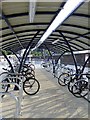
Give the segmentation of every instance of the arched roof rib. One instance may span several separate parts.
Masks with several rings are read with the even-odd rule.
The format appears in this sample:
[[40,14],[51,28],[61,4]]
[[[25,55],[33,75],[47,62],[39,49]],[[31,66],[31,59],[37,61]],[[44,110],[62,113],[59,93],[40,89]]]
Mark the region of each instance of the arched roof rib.
[[[20,17],[27,16],[29,13],[30,12],[24,12],[26,13],[21,13],[13,14],[5,15],[9,20],[9,18]],[[36,11],[36,13],[34,14],[39,15],[55,15],[57,11]],[[86,17],[89,18],[90,18],[90,15],[85,14],[81,13],[73,13],[72,17],[73,16],[85,17],[86,19]],[[4,19],[3,16],[2,19]]]
[[[85,48],[87,44],[87,47],[89,47],[90,46],[90,44],[84,42],[79,40],[76,40],[82,44],[85,45]],[[27,42],[27,41],[30,41],[31,38],[27,40],[27,39],[20,39],[21,42],[24,41]],[[51,39],[51,38],[48,38],[49,43],[51,41],[52,42],[52,40],[55,40],[56,38],[53,38]],[[77,44],[76,43],[77,47],[79,46],[80,47],[84,49],[86,49],[83,47]],[[39,40],[40,37],[37,38],[35,38],[35,40]],[[75,45],[75,43],[69,42]],[[63,41],[63,38],[62,40],[64,44],[65,42]],[[12,39],[13,41],[17,41]],[[2,42],[2,45],[4,42]],[[61,41],[60,43],[62,43]],[[50,40],[49,39],[50,39]],[[11,42],[12,42],[12,41]]]
[[[84,36],[90,34],[90,32],[82,34],[70,31],[62,30],[63,33],[68,33],[69,34],[76,35],[76,37],[83,37],[87,39],[90,39],[90,37],[88,36]],[[35,32],[40,31],[44,31],[44,29],[34,29],[32,30],[25,30],[16,32],[16,34],[28,32]],[[5,34],[1,36],[3,37],[7,37],[5,36],[13,35],[13,33],[8,33],[10,34]],[[56,30],[56,32],[62,31],[60,30]]]
[[[46,42],[44,43],[50,46],[55,47],[59,49],[59,48],[63,48],[63,50],[69,50],[67,45],[60,45],[59,43],[59,46],[57,45],[58,46],[54,45],[51,44]],[[12,41],[14,42],[8,43],[3,45],[4,47],[9,48],[9,45],[11,49],[11,47],[14,48],[12,47],[16,45],[17,47],[18,43],[18,42]],[[22,43],[24,43],[24,46],[26,41],[22,40]],[[27,40],[27,44],[28,43],[31,41],[29,40]]]
[[[90,46],[90,45],[82,41],[78,40],[78,42],[80,42],[88,46]],[[47,39],[49,40],[50,39],[55,40],[56,38],[50,38],[51,36]],[[28,40],[24,39],[23,40],[24,41],[26,42]],[[38,39],[38,41],[40,37],[36,37],[35,39],[39,38]],[[80,47],[79,45],[78,44],[76,45]],[[30,42],[31,37],[29,40]],[[20,41],[22,41],[22,40],[21,38]],[[53,35],[56,36],[57,37],[57,35]],[[81,47],[82,48],[84,49],[82,46]],[[73,40],[69,40],[71,41]],[[59,35],[58,36],[59,38]],[[63,39],[62,38],[62,40],[63,40]],[[52,42],[52,41],[51,40],[51,42]],[[74,43],[74,44],[75,44],[76,43]],[[70,43],[71,43],[71,42],[70,42]],[[72,44],[73,44],[73,43],[72,43]]]
[[[33,23],[30,23],[29,20],[29,13],[28,9],[29,3],[27,2],[20,2],[22,3],[14,2],[4,2],[6,1],[2,2],[2,12],[3,10],[2,19],[2,27],[0,30],[1,32],[2,30],[2,48],[7,50],[8,49],[10,48],[14,50],[15,51],[21,50],[23,45],[24,49],[33,38],[35,34],[39,31],[38,35],[35,38],[32,43],[34,47],[40,39],[44,33],[50,25],[53,20],[58,13],[60,9],[62,9],[65,3],[66,2],[55,2],[54,4],[52,3],[38,3],[36,7],[36,10],[34,19]],[[64,41],[62,37],[59,33],[61,31],[69,42],[73,51],[81,50],[85,50],[90,48],[90,45],[88,41],[90,41],[90,35],[89,37],[90,31],[89,33],[90,28],[87,21],[90,17],[90,16],[88,13],[88,2],[83,4],[82,5],[59,27],[47,38],[45,42],[50,49],[54,51],[54,50],[60,52],[65,50],[69,50],[68,47]],[[61,40],[55,44],[51,44],[56,40],[59,39]],[[44,43],[39,47],[41,48],[45,48]],[[83,21],[79,21],[80,20],[81,19],[81,20]],[[14,10],[13,8],[14,5]],[[48,12],[47,10],[48,7]],[[78,19],[76,18],[80,18]],[[78,23],[80,22],[80,24]]]
[[[25,24],[20,24],[14,25],[11,27],[16,28],[26,26],[30,26],[31,25],[36,26],[36,25],[40,26],[49,25],[49,23],[27,23]],[[73,27],[77,28],[82,29],[90,30],[90,28],[78,25],[73,24],[69,24],[63,23],[62,26],[66,26]],[[7,30],[8,28],[9,27],[5,27],[0,30]]]
[[[79,36],[72,38],[74,37],[65,36],[70,39],[72,39],[70,41],[74,40],[80,37],[81,36],[82,37],[89,34],[90,32],[89,32],[87,33],[86,33],[82,35],[79,34]],[[28,34],[18,35],[19,37],[28,36],[33,36],[35,34],[33,33],[32,35],[32,32]],[[3,38],[9,36],[11,37],[5,40],[7,40],[14,39],[15,37],[10,36],[12,35],[10,34],[11,35],[7,34],[9,35],[3,35]],[[51,37],[50,35],[49,38],[54,36],[59,37],[60,37],[60,35],[53,33]],[[21,32],[27,33],[29,31],[23,31]],[[40,33],[39,35],[44,35]],[[87,36],[88,38],[86,39],[89,39],[89,36]],[[18,34],[21,33],[20,31]]]

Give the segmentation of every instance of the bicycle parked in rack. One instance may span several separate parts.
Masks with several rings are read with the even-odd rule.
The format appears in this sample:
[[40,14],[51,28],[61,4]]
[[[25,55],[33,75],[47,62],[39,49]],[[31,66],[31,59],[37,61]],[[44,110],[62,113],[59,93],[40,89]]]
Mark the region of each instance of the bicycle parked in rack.
[[64,86],[68,85],[66,86],[68,86],[68,90],[76,97],[81,98],[82,97],[88,101],[89,102],[90,102],[90,98],[89,100],[88,95],[90,91],[90,85],[88,81],[89,78],[90,80],[90,71],[89,71],[86,73],[82,73],[82,70],[80,66],[78,69],[78,75],[77,72],[76,74],[74,70],[67,68],[63,68],[66,69],[64,73],[63,73],[59,76],[58,81],[59,85]]
[[33,68],[26,64],[25,63],[22,69],[22,73],[25,75],[29,77],[35,77],[35,72]]
[[[90,90],[90,86],[88,82],[88,79],[90,79],[90,73],[88,72],[86,73],[82,73],[77,76],[79,77],[74,77],[72,80],[72,76],[71,79],[70,83],[69,81],[68,88],[69,90],[74,96],[79,97],[83,97],[87,96]],[[73,80],[73,83],[74,84],[70,85],[72,82]],[[77,74],[76,73],[76,75],[77,75]]]
[[[70,80],[69,77],[71,75],[75,72],[74,70],[66,67],[64,67],[60,68],[64,70],[63,71],[58,78],[58,81],[59,85],[64,86],[66,86]],[[64,73],[64,71],[65,71],[65,72]]]
[[47,72],[50,72],[52,69],[52,64],[49,62],[44,62],[42,63],[41,64],[41,68],[45,68]]
[[[40,89],[40,85],[38,81],[35,77],[35,75],[31,72],[31,68],[30,67],[28,68],[29,67],[26,68],[26,65],[24,66],[26,69],[23,70],[22,73],[11,73],[10,71],[6,70],[8,72],[4,72],[0,75],[2,75],[6,74],[6,77],[2,79],[1,83],[2,81],[2,83],[5,82],[3,83],[8,82],[9,83],[13,82],[17,82],[19,85],[19,79],[18,81],[17,76],[21,78],[23,78],[24,82],[23,80],[23,89],[26,94],[31,95],[35,95],[39,90]],[[9,90],[10,84],[6,85],[2,85],[2,89],[5,93],[6,92]],[[2,97],[4,96],[3,94]]]
[[80,68],[82,67],[78,68],[78,74],[76,73],[74,73],[68,76],[67,79],[68,80],[69,80],[68,85],[68,89],[71,93],[71,88],[73,84],[81,78],[83,79],[83,76],[81,76],[81,69]]

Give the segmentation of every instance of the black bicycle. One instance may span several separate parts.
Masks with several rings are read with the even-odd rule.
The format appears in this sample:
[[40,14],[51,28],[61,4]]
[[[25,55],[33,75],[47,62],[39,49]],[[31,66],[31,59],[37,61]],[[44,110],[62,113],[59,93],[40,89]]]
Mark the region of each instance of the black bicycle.
[[74,71],[73,69],[65,68],[63,69],[67,69],[65,70],[67,71],[59,75],[61,76],[58,77],[58,81],[59,85],[64,86],[66,86],[69,82],[71,78],[70,79],[70,75],[72,75]]
[[[40,85],[38,81],[32,73],[28,71],[26,72],[25,70],[23,75],[23,71],[22,73],[10,73],[7,69],[7,72],[3,72],[2,74],[7,74],[6,78],[2,79],[1,83],[2,82],[2,92],[8,92],[10,86],[9,82],[10,84],[11,82],[15,82],[19,84],[20,80],[17,78],[24,78],[23,84],[23,88],[24,92],[28,95],[34,95],[39,91],[40,87]],[[4,83],[9,83],[7,84],[8,85],[3,84]],[[4,95],[1,96],[4,97]]]
[[[88,96],[88,94],[90,90],[90,86],[88,82],[88,79],[90,79],[90,74],[88,73],[83,73],[85,74],[82,73],[77,80],[75,77],[73,80],[74,85],[73,83],[72,87],[69,82],[68,87],[69,90],[74,96],[79,97],[85,97],[87,94]],[[86,79],[85,77],[86,75]],[[84,76],[84,77],[83,78],[83,76]],[[75,81],[75,79],[76,79],[76,80]]]

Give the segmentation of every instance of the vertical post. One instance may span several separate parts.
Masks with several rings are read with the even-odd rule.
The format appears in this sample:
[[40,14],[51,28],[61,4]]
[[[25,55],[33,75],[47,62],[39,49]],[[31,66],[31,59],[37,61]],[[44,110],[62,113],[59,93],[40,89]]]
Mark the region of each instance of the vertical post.
[[5,58],[9,64],[11,68],[12,73],[14,73],[14,70],[12,65],[6,54],[5,54],[3,50],[2,53]]
[[25,50],[23,55],[22,58],[19,68],[18,72],[20,73],[23,63],[23,61],[25,57],[27,51],[29,47],[30,44],[30,42],[26,48],[26,50]]
[[53,57],[49,49],[46,45],[47,44],[44,44],[48,51],[52,59],[53,69],[53,73],[55,78],[55,64],[53,60]]
[[72,55],[74,62],[77,75],[78,73],[77,62],[72,49],[69,43],[65,37],[62,33],[61,31],[59,32],[60,34],[61,35],[68,46]]
[[85,62],[81,71],[82,74],[83,72],[85,67],[90,58],[90,55]]
[[59,60],[67,51],[65,51],[58,57],[57,61],[56,65],[57,64]]
[[9,49],[16,57],[20,63],[20,59],[16,53],[11,49]]
[[[30,45],[28,49],[25,57],[24,62],[24,64],[30,51],[32,46]],[[34,36],[34,37],[32,38],[31,45],[32,43],[35,38],[39,33],[41,31],[38,31]]]
[[54,64],[53,57],[49,49],[46,44],[44,44],[50,55],[52,59],[52,64]]
[[31,45],[34,39],[38,34],[40,31],[38,31],[32,39],[27,46],[25,51],[24,52],[20,65],[18,72],[20,73],[22,67],[25,62],[31,48]]
[[30,45],[28,49],[25,57],[23,63],[24,64],[30,51],[31,47]]

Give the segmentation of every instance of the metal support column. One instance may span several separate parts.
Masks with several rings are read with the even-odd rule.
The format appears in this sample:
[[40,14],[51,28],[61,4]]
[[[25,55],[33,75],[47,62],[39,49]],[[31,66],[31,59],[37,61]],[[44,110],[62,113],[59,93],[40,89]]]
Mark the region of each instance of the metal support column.
[[65,37],[62,33],[61,31],[59,32],[61,36],[62,36],[69,48],[74,61],[76,72],[78,74],[77,62],[72,49],[69,43]]
[[25,62],[31,48],[31,45],[34,39],[39,33],[41,31],[38,31],[29,43],[28,46],[27,46],[22,58],[18,72],[20,73],[21,71],[21,69]]
[[59,60],[67,51],[65,51],[58,57],[57,61],[56,65],[57,64]]
[[3,11],[0,9],[0,12],[1,16],[5,21],[9,28],[12,32],[16,39],[20,45],[23,50],[24,48],[22,44],[19,39],[19,38],[16,34],[8,19],[6,17]]
[[25,50],[23,55],[22,58],[19,68],[18,72],[20,73],[21,69],[23,65],[23,61],[25,57],[27,51],[30,45],[31,42],[31,40],[26,48],[26,50]]
[[3,50],[1,51],[3,55],[9,64],[11,68],[11,72],[14,73],[14,70],[12,65],[6,54],[5,54]]
[[33,40],[34,40],[39,33],[41,31],[38,31],[34,36],[32,39],[31,46],[30,44],[29,50],[28,48],[24,61],[23,65],[24,64],[27,58],[27,56],[28,56],[31,49]]
[[53,59],[53,57],[49,49],[46,44],[44,44],[50,55],[52,59],[52,64],[54,64]]
[[20,59],[16,53],[11,49],[8,50],[10,51],[15,55],[19,62],[20,62]]
[[54,78],[55,76],[55,64],[53,60],[53,57],[49,49],[46,45],[47,44],[44,44],[48,51],[52,59],[53,68]]
[[90,55],[85,62],[81,71],[82,74],[83,72],[85,67],[90,58]]

